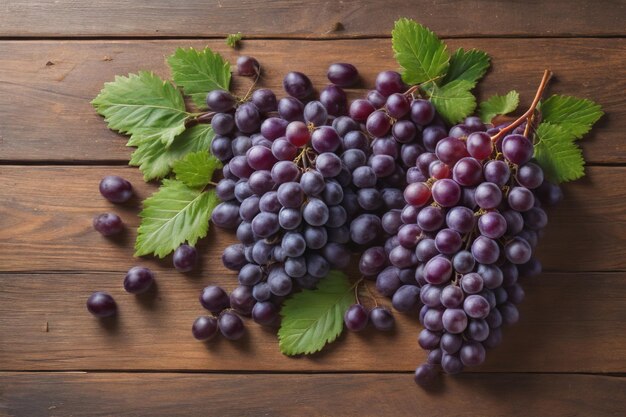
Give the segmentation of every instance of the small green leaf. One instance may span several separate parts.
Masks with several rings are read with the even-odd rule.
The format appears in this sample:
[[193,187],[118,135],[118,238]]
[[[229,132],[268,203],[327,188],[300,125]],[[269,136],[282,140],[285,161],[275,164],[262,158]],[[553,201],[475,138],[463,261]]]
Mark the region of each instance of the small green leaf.
[[202,109],[206,108],[206,99],[207,93],[213,90],[220,89],[228,91],[231,77],[230,69],[230,65],[220,54],[212,52],[209,48],[199,51],[193,48],[179,48],[167,60],[172,72],[172,77],[174,81],[178,86],[182,87],[185,94],[190,96],[195,105]]
[[212,210],[220,202],[214,190],[204,192],[196,188],[191,188],[180,181],[165,179],[157,192],[144,201],[144,207],[140,214],[142,219],[135,245],[135,256],[153,254],[161,258],[167,255],[183,243],[187,242],[191,245],[195,245],[198,239],[205,237],[207,233],[209,220]]
[[476,49],[472,49],[467,51],[460,47],[451,57],[448,71],[442,82],[444,84],[448,83],[455,80],[464,80],[476,83],[479,79],[483,77],[490,65],[490,59],[488,54],[482,51]]
[[234,49],[238,47],[238,44],[241,40],[243,36],[241,32],[239,32],[235,34],[229,34],[226,39],[226,44],[230,47]]
[[600,106],[592,101],[569,96],[554,95],[541,103],[542,120],[554,124],[558,124],[565,130],[579,139],[591,129],[591,127],[603,114]]
[[492,96],[488,100],[481,103],[480,104],[479,114],[481,119],[484,123],[490,123],[495,116],[508,114],[516,110],[519,103],[519,94],[514,90],[513,90],[503,96],[497,95]]
[[144,175],[146,181],[166,176],[170,171],[174,162],[191,152],[205,151],[209,148],[214,135],[213,131],[210,124],[198,124],[184,131],[181,135],[177,136],[169,147],[164,144],[153,136],[146,134],[145,136],[139,135],[134,135],[129,142],[130,146],[138,146],[138,148],[132,155],[129,164],[133,166],[138,166]]
[[338,271],[331,271],[328,276],[322,279],[317,290],[305,290],[286,300],[281,311],[282,319],[281,326],[278,333],[280,351],[286,355],[311,354],[320,350],[328,343],[332,342],[342,333],[344,326],[343,317],[350,305],[354,303],[355,297],[353,289],[345,274]]
[[92,102],[98,113],[104,116],[109,128],[128,134],[145,134],[149,131],[152,136],[158,138],[168,145],[173,141],[175,137],[185,130],[185,120],[188,116],[182,95],[170,82],[164,81],[152,72],[143,71],[136,74],[131,74],[127,77],[121,76],[116,76],[115,81],[106,83],[100,93]]
[[449,124],[453,124],[457,123],[472,113],[476,106],[476,100],[471,91],[475,84],[466,80],[455,80],[442,86],[438,86],[434,84],[430,84],[426,89],[430,96],[431,100],[437,111]]
[[173,167],[177,179],[191,187],[204,187],[210,182],[214,172],[217,169],[222,168],[221,162],[206,150],[187,154],[185,158],[174,162]]
[[444,76],[448,69],[450,57],[445,44],[437,38],[435,34],[425,27],[412,20],[402,18],[395,22],[395,26],[392,32],[392,44],[396,59],[403,70],[402,75],[404,81],[408,84],[413,85],[435,80]]
[[575,142],[575,138],[571,133],[560,126],[552,124],[548,122],[542,122],[538,127],[536,131],[537,142],[534,148],[534,156],[544,171],[546,177],[552,181],[559,183],[578,179],[584,175],[584,161],[581,150]]

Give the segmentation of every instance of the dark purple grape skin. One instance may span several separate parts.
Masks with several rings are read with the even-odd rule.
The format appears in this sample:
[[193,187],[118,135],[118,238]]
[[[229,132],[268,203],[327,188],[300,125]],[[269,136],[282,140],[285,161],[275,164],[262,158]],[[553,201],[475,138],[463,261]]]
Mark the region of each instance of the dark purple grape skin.
[[382,307],[374,307],[370,312],[369,319],[373,325],[377,330],[384,331],[389,331],[393,329],[395,325],[395,319],[392,313],[389,309]]
[[228,92],[224,90],[219,89],[211,91],[207,94],[206,101],[207,105],[212,111],[219,112],[225,112],[230,110],[234,107],[235,103],[235,98]]
[[192,326],[192,333],[195,339],[202,341],[206,341],[212,339],[217,334],[218,326],[216,317],[206,316],[199,316],[194,322]]
[[200,302],[203,307],[208,310],[215,314],[219,314],[223,310],[230,307],[230,299],[227,293],[219,286],[212,285],[204,288],[200,294],[199,299]]
[[176,249],[173,256],[173,263],[175,268],[180,272],[188,272],[192,270],[195,266],[197,262],[197,252],[195,248],[187,244],[183,244]]
[[103,213],[94,217],[93,222],[93,226],[95,230],[96,230],[104,236],[112,236],[121,233],[124,229],[124,225],[120,217],[113,213]]
[[428,364],[423,364],[417,367],[414,374],[414,380],[416,384],[422,387],[428,387],[432,385],[438,374],[437,368],[434,364],[426,363]]
[[259,324],[264,326],[268,326],[272,325],[278,321],[279,317],[279,310],[273,302],[266,301],[262,302],[259,302],[255,304],[252,310],[252,317],[255,322]]
[[107,293],[103,292],[95,292],[91,294],[86,303],[88,311],[93,315],[100,318],[111,317],[117,313],[117,305],[115,301],[111,295]]
[[140,294],[144,293],[150,289],[153,284],[154,280],[154,276],[153,272],[149,269],[144,267],[133,267],[127,273],[123,282],[124,289],[128,292],[134,294]]
[[224,311],[220,316],[218,320],[218,326],[223,336],[230,340],[237,340],[241,338],[245,333],[245,329],[244,324],[242,320],[238,315],[233,312],[229,311]]
[[399,73],[394,71],[383,71],[378,74],[375,82],[376,86],[376,90],[386,97],[390,96],[392,94],[401,92],[406,88]]
[[240,56],[237,60],[237,71],[238,75],[245,76],[252,76],[260,74],[260,65],[258,61],[254,57],[246,56]]
[[248,316],[252,313],[252,310],[256,302],[252,294],[252,287],[240,285],[234,289],[231,293],[229,297],[230,303],[231,308],[232,308],[239,313]]
[[354,65],[347,63],[332,63],[327,72],[327,76],[330,81],[334,84],[340,87],[349,87],[353,85],[357,82],[358,78],[358,71]]
[[354,304],[349,307],[344,316],[344,322],[347,328],[351,331],[357,332],[363,330],[367,326],[368,320],[368,313],[365,307],[359,304]]
[[257,106],[258,110],[262,113],[266,113],[277,110],[277,101],[275,93],[269,89],[262,88],[262,89],[255,90],[252,94],[251,101]]
[[311,95],[313,89],[311,81],[305,74],[296,71],[292,71],[285,76],[283,80],[283,88],[289,95],[298,99],[304,99]]
[[133,191],[131,183],[119,176],[112,175],[110,176],[105,176],[101,181],[99,185],[99,190],[102,196],[114,203],[122,203],[127,201],[133,196]]

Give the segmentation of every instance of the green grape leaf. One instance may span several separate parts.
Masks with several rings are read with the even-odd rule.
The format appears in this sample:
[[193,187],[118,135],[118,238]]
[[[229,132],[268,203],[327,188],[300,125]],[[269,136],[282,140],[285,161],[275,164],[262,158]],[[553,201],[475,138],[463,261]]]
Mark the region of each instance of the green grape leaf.
[[205,237],[207,233],[210,216],[213,208],[220,202],[214,190],[206,191],[196,188],[191,188],[180,181],[165,179],[157,192],[144,201],[144,207],[140,214],[141,220],[135,245],[135,256],[153,254],[161,258],[167,255],[185,242],[194,246],[199,239]]
[[176,178],[190,187],[205,187],[211,181],[213,174],[216,169],[222,168],[222,163],[214,156],[206,150],[188,154],[182,159],[175,161],[173,165],[173,170],[176,175]]
[[347,279],[346,275],[341,272],[333,270],[324,278],[320,282],[316,290],[304,290],[286,300],[281,311],[282,319],[281,326],[278,333],[280,351],[286,355],[311,354],[321,350],[326,344],[334,341],[342,333],[344,326],[343,317],[349,306],[355,302],[354,288]]
[[130,74],[126,77],[122,76],[116,76],[115,81],[106,83],[100,93],[91,103],[99,114],[104,116],[109,128],[127,134],[150,134],[168,145],[173,141],[175,137],[185,130],[185,121],[188,116],[182,95],[170,82],[164,81],[152,72],[141,71],[137,74]]
[[490,59],[488,54],[482,51],[476,49],[472,49],[467,51],[460,47],[451,57],[448,71],[442,82],[443,85],[455,80],[464,80],[476,83],[479,79],[483,77],[490,65]]
[[424,88],[430,96],[431,101],[440,115],[450,124],[455,124],[471,114],[474,110],[476,106],[476,100],[471,91],[475,83],[465,80],[455,80],[442,86],[438,86],[435,84],[430,84]]
[[537,141],[534,148],[534,156],[543,169],[546,176],[550,180],[558,183],[575,180],[584,176],[584,166],[585,162],[582,155],[582,151],[577,145],[575,141],[575,136],[569,131],[558,125],[553,124],[549,122],[542,122],[535,131]]
[[517,91],[513,90],[503,96],[495,95],[480,103],[479,110],[480,119],[485,123],[490,123],[496,115],[504,115],[512,112],[516,110],[519,104],[519,95]]
[[190,96],[195,105],[202,109],[207,108],[206,99],[207,93],[213,90],[220,89],[228,91],[231,79],[230,64],[220,54],[212,52],[209,48],[199,51],[193,48],[179,48],[167,60],[172,72],[172,77],[174,81],[178,86],[182,87],[185,94]]
[[414,85],[436,80],[444,76],[448,70],[450,57],[446,46],[432,31],[412,20],[403,18],[396,21],[392,34],[392,44],[396,60],[403,69],[402,74],[403,79],[407,84]]
[[133,166],[138,166],[144,175],[145,181],[165,177],[171,170],[173,163],[191,152],[205,151],[209,148],[214,135],[213,131],[210,124],[199,124],[188,129],[174,139],[171,145],[168,147],[148,132],[144,135],[138,134],[132,136],[128,146],[139,146],[132,155],[129,164]]
[[558,95],[554,95],[541,103],[541,108],[542,120],[553,124],[557,124],[565,130],[573,135],[578,139],[588,132],[593,124],[604,114],[601,109],[601,106],[590,100],[568,96]]
[[234,49],[238,47],[239,42],[241,41],[243,36],[241,32],[239,32],[235,34],[229,34],[226,39],[226,44],[230,47]]

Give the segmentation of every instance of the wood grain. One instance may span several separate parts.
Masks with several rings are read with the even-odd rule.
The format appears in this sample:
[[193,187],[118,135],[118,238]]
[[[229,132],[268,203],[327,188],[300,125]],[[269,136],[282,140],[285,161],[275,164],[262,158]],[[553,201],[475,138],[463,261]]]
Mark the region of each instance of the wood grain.
[[[369,328],[361,334],[346,332],[339,341],[318,354],[309,357],[289,358],[280,353],[274,331],[248,322],[246,337],[239,342],[230,342],[221,337],[205,343],[194,341],[190,330],[192,322],[198,315],[207,314],[197,300],[203,286],[216,284],[230,290],[236,286],[236,274],[222,272],[216,268],[194,276],[185,276],[170,270],[157,270],[157,290],[139,298],[125,293],[122,287],[123,273],[0,274],[0,370],[115,370],[268,371],[411,371],[426,358],[415,340],[421,326],[414,315],[395,314],[397,321],[396,331],[389,335]],[[626,273],[545,273],[539,277],[522,281],[527,297],[520,307],[521,323],[504,330],[504,344],[489,352],[486,364],[473,370],[481,372],[626,372],[626,335],[618,330],[626,326]],[[116,320],[101,322],[90,315],[85,308],[86,298],[95,290],[109,291],[117,301],[120,310]],[[388,300],[381,298],[380,303],[389,304]]]
[[[0,271],[125,271],[132,261],[131,257],[141,200],[149,196],[157,187],[152,184],[145,184],[138,169],[128,167],[0,166],[0,251],[3,255]],[[626,198],[625,167],[587,167],[587,178],[565,185],[566,200],[550,212],[550,221],[537,252],[546,269],[562,271],[602,271],[626,269],[626,258],[622,255],[626,237],[626,213],[622,206]],[[98,184],[102,177],[110,174],[122,175],[135,185],[137,199],[125,205],[112,205],[98,193]],[[222,271],[218,265],[224,247],[235,242],[233,234],[212,227],[207,237],[199,246],[202,256],[202,267],[206,272]],[[118,239],[106,239],[92,229],[91,221],[94,216],[106,211],[118,212],[128,226],[128,232]],[[148,265],[170,267],[170,259],[163,261],[145,260]]]
[[401,17],[413,18],[428,26],[441,36],[569,36],[576,35],[591,36],[624,35],[624,2],[605,0],[590,3],[583,0],[542,2],[538,0],[505,2],[478,0],[458,2],[444,2],[428,0],[412,1],[391,0],[384,2],[303,0],[291,1],[227,0],[182,0],[174,2],[166,0],[140,0],[129,2],[122,0],[110,0],[81,2],[79,7],[73,0],[5,0],[0,8],[3,18],[0,22],[0,36],[16,37],[173,36],[224,36],[229,33],[242,32],[245,36],[322,37],[389,36],[394,21]]
[[71,373],[57,374],[0,373],[0,384],[3,412],[16,417],[78,416],[88,417],[103,416],[129,417],[154,416],[297,416],[413,416],[417,415],[469,417],[473,416],[544,417],[587,416],[602,417],[623,415],[626,404],[623,393],[626,388],[626,378],[584,375],[465,374],[457,377],[446,377],[436,391],[425,391],[412,384],[410,375],[367,374],[313,375],[262,375],[254,374],[232,375],[181,374]]
[[[0,161],[105,162],[121,163],[128,160],[131,150],[124,147],[126,140],[108,129],[89,103],[98,93],[105,82],[112,80],[114,76],[151,68],[164,77],[169,76],[163,59],[179,46],[212,47],[233,61],[240,54],[252,54],[261,61],[265,72],[262,85],[280,90],[281,77],[289,70],[300,70],[310,75],[316,87],[320,88],[328,83],[325,76],[328,64],[344,60],[354,63],[361,72],[363,80],[361,87],[372,87],[375,76],[381,70],[395,68],[389,39],[316,41],[274,40],[244,41],[242,51],[233,51],[220,40],[194,41],[181,39],[165,41],[0,41],[0,115]],[[622,139],[626,128],[626,98],[623,93],[626,88],[626,39],[459,39],[448,41],[451,49],[459,47],[484,49],[492,56],[493,68],[479,88],[479,98],[516,89],[522,94],[522,109],[531,101],[543,70],[549,66],[557,75],[549,91],[593,99],[601,104],[606,114],[582,143],[588,163],[626,163],[626,142]],[[235,77],[234,88],[241,92],[248,88],[249,80]],[[363,89],[349,90],[351,98],[362,97]]]

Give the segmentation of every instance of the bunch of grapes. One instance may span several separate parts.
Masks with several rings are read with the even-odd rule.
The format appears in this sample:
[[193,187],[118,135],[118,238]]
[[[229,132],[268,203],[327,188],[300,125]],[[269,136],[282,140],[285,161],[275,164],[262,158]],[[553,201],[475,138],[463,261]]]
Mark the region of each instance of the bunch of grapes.
[[411,294],[414,303],[416,293],[423,305],[419,313],[420,321],[425,327],[419,334],[418,344],[429,352],[427,363],[417,367],[415,377],[417,384],[425,384],[436,375],[438,365],[448,374],[460,373],[464,367],[480,365],[485,361],[485,349],[496,347],[501,341],[501,325],[517,323],[519,315],[516,306],[525,296],[517,278],[539,273],[542,267],[531,255],[548,220],[541,203],[554,204],[561,198],[560,188],[544,181],[543,170],[532,161],[533,144],[525,134],[523,125],[508,135],[514,125],[488,129],[478,118],[468,117],[462,125],[453,126],[445,137],[426,145],[427,151],[418,157],[416,167],[419,173],[408,175],[404,196],[407,204],[401,215],[389,256],[392,267],[377,276],[377,288],[392,297],[394,306],[403,304],[408,292],[400,277],[401,270],[415,271],[414,278],[420,289]]

